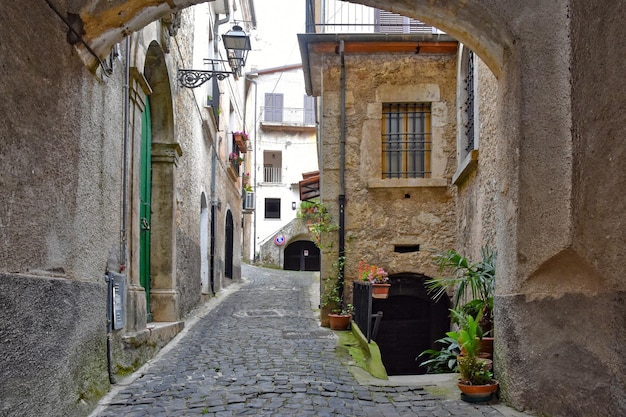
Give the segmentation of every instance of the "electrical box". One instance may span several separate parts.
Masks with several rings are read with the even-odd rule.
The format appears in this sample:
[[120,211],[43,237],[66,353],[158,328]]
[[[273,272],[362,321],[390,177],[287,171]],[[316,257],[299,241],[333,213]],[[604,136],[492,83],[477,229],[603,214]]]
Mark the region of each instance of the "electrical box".
[[255,208],[255,197],[254,192],[247,192],[246,190],[244,199],[243,208],[245,210],[254,210]]
[[125,276],[114,272],[110,272],[110,277],[112,290],[110,303],[112,303],[111,307],[112,313],[112,329],[116,330],[124,328],[125,318]]

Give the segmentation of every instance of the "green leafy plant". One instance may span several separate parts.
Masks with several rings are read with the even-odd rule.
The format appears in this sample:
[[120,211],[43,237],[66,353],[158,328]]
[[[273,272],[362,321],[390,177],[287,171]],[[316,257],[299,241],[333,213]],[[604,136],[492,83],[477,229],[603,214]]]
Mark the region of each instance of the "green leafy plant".
[[482,339],[483,333],[479,323],[480,315],[476,318],[470,315],[464,315],[457,310],[451,309],[452,314],[460,324],[459,330],[445,333],[447,336],[457,341],[463,355],[470,356],[477,356],[480,348],[480,339]]
[[343,256],[337,259],[333,264],[333,269],[334,273],[324,280],[324,292],[321,301],[321,307],[329,308],[332,313],[338,314],[348,309],[352,310],[352,304],[344,305],[342,286],[343,286],[343,267],[345,264],[345,257]]
[[461,376],[461,382],[470,385],[485,385],[490,383],[493,376],[488,367],[487,361],[478,357],[480,345],[480,340],[483,334],[479,324],[480,320],[480,315],[476,318],[470,315],[464,315],[460,312],[456,310],[451,310],[452,314],[456,316],[457,321],[461,323],[459,330],[445,333],[447,336],[457,341],[461,349],[461,354],[458,358],[458,370]]
[[459,356],[458,361],[458,369],[461,376],[461,381],[466,384],[473,385],[485,385],[490,384],[493,378],[492,372],[488,370],[488,366],[486,361],[477,357],[463,356]]
[[428,349],[422,352],[417,358],[428,355],[429,359],[420,363],[420,366],[426,366],[428,374],[439,374],[444,373],[457,372],[458,368],[457,363],[457,357],[460,353],[460,348],[457,341],[449,336],[437,340],[435,343],[441,345],[441,350],[432,349]]
[[433,259],[441,273],[450,273],[450,275],[431,279],[426,281],[426,285],[433,299],[437,300],[448,291],[454,289],[453,308],[475,317],[480,313],[481,325],[485,331],[491,330],[493,325],[493,297],[495,289],[495,267],[496,255],[494,251],[487,246],[481,248],[481,259],[476,262],[472,262],[466,257],[453,250],[435,253]]
[[309,230],[313,235],[315,239],[315,244],[322,250],[321,239],[323,234],[338,230],[338,225],[334,224],[327,208],[321,203],[310,201],[303,201],[301,204],[301,209],[297,216],[305,221]]

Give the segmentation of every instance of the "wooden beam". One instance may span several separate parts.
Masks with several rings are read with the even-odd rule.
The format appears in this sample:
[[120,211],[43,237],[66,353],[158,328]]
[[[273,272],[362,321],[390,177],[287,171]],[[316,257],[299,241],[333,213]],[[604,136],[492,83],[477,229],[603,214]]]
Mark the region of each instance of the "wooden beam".
[[[356,41],[352,42],[344,42],[344,53],[378,53],[382,52],[387,53],[408,53],[431,54],[447,54],[456,53],[458,46],[458,42],[448,42],[444,41],[440,42],[394,41],[389,41],[361,42]],[[310,43],[309,46],[311,52],[319,54],[334,54],[338,53],[338,42],[321,42],[317,43]]]

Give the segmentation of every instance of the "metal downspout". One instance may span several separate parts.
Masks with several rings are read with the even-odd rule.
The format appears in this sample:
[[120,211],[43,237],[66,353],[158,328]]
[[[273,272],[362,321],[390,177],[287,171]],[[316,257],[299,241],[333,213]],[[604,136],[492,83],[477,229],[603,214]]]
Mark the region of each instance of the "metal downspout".
[[[255,86],[254,109],[254,127],[253,150],[253,180],[252,178],[254,196],[256,200],[257,194],[257,153],[256,149],[257,141],[257,102],[258,86],[256,81],[251,79],[247,74],[245,79]],[[253,226],[253,255],[252,259],[254,263],[258,260],[256,258],[257,252],[256,253],[257,230],[257,216],[256,201],[255,202]],[[247,99],[244,108],[244,125],[246,122],[246,117]]]
[[[216,175],[217,151],[214,140],[213,146],[211,173],[211,201],[210,252],[210,274],[209,278],[210,282],[210,289],[213,295],[215,292],[215,227],[217,203],[215,189],[216,191]],[[214,53],[217,54],[219,49],[218,34],[219,26],[230,21],[230,5],[228,5],[226,14],[224,19],[218,19],[219,14],[215,14],[215,23],[213,28],[214,38]]]
[[339,250],[338,257],[340,267],[339,269],[340,287],[340,298],[343,298],[344,266],[345,262],[343,260],[345,256],[345,158],[346,136],[346,81],[344,51],[344,42],[342,39],[339,46],[341,75],[340,76],[340,108],[341,114],[340,125],[340,192],[338,197],[339,211]]
[[[127,230],[127,197],[128,159],[129,124],[130,104],[130,56],[130,36],[126,36],[125,46],[124,79],[123,137],[122,174],[122,202],[121,219],[120,242],[119,273],[125,272],[126,256]],[[113,310],[113,278],[107,272],[107,334],[106,339],[107,361],[107,370],[110,384],[117,384],[112,369],[112,364],[113,360],[112,353]]]
[[213,29],[214,35],[213,37],[214,41],[214,52],[217,54],[219,47],[219,42],[217,41],[218,37],[219,26],[223,24],[228,23],[230,20],[230,5],[227,5],[227,12],[224,19],[218,19],[219,14],[215,14],[215,20],[216,18],[215,24]]
[[131,56],[130,49],[130,35],[126,37],[124,71],[125,69],[124,82],[124,89],[123,138],[123,151],[122,198],[121,240],[120,245],[120,272],[123,272],[125,268],[126,258],[127,226],[127,187],[128,165],[128,151],[129,129],[130,99],[130,65],[129,65]]
[[215,143],[212,146],[213,150],[212,154],[211,177],[211,224],[210,228],[211,232],[210,237],[210,287],[212,294],[215,294],[215,235],[216,231],[215,227],[217,203],[216,196],[216,176],[217,154]]

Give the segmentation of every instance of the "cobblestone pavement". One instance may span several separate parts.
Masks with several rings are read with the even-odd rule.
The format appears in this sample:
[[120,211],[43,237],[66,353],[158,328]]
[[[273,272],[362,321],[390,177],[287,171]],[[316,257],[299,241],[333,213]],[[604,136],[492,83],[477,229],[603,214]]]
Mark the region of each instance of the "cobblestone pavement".
[[116,387],[92,415],[100,417],[131,416],[288,416],[373,416],[389,417],[404,416],[515,416],[490,405],[477,405],[435,397],[421,387],[360,385],[345,366],[336,350],[336,337],[333,331],[320,327],[311,304],[309,290],[313,281],[312,272],[279,271],[244,266],[243,274],[247,281],[203,316],[177,341],[137,374],[131,384]]

